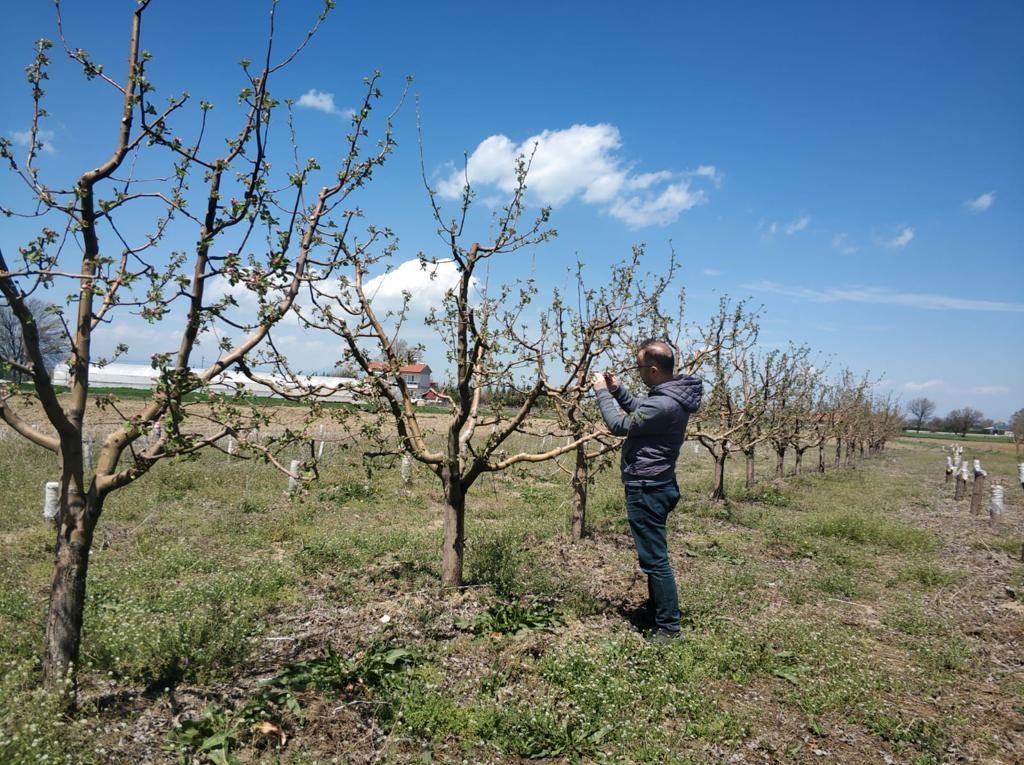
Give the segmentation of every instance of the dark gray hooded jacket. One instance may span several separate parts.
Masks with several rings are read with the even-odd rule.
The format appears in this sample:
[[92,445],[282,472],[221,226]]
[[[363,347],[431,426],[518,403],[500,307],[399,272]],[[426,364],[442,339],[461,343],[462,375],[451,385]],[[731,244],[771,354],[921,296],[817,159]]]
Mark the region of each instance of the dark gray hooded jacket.
[[674,479],[676,461],[683,442],[690,413],[697,411],[701,403],[703,384],[699,378],[684,374],[653,387],[645,398],[636,398],[621,384],[613,394],[606,390],[597,390],[596,394],[603,420],[613,435],[626,437],[621,454],[622,481],[648,480],[657,481]]

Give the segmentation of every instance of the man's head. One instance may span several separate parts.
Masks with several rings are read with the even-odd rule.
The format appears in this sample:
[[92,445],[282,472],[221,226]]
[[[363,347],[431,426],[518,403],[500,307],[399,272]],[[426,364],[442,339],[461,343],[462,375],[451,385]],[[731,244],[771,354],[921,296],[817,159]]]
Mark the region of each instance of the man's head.
[[666,342],[659,340],[648,340],[641,345],[637,353],[637,366],[640,379],[649,389],[674,378],[675,356],[673,349]]

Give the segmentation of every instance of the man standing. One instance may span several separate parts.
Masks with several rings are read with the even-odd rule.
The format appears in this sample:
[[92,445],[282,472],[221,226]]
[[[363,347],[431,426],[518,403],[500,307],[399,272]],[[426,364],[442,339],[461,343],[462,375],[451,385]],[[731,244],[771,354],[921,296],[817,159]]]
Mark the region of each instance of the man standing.
[[662,641],[680,638],[680,617],[675,579],[668,556],[666,522],[680,497],[674,470],[690,414],[700,407],[703,383],[698,378],[684,374],[674,375],[675,360],[673,350],[665,341],[649,340],[638,349],[635,369],[649,390],[647,398],[637,400],[619,381],[614,373],[594,374],[593,385],[603,419],[613,435],[626,437],[621,454],[621,472],[625,493],[628,519],[641,568],[648,577],[649,602],[654,614],[655,631],[652,639]]

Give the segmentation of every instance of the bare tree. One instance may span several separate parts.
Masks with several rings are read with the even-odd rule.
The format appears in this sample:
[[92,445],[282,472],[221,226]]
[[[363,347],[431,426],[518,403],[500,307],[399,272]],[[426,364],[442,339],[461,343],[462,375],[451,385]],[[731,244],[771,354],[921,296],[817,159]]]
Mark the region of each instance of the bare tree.
[[696,330],[696,344],[699,349],[688,364],[691,372],[703,378],[710,388],[710,392],[702,407],[691,419],[691,438],[699,442],[711,455],[715,462],[714,481],[711,499],[719,501],[726,499],[725,466],[730,454],[744,447],[736,440],[753,430],[753,421],[763,413],[761,392],[735,384],[744,360],[758,338],[757,314],[750,311],[745,301],[733,302],[727,297],[721,297],[717,313],[703,326]]
[[[530,415],[543,397],[569,399],[580,382],[574,372],[586,359],[549,366],[561,341],[548,325],[529,312],[538,291],[532,280],[488,289],[486,274],[490,261],[548,241],[555,233],[547,227],[550,211],[542,208],[532,222],[524,222],[528,157],[519,157],[516,164],[517,183],[508,202],[497,212],[488,244],[463,242],[474,195],[467,180],[457,216],[446,221],[437,197],[422,173],[443,245],[443,255],[417,255],[425,279],[451,277],[441,305],[430,312],[426,321],[450,356],[453,406],[438,441],[424,423],[401,376],[395,374],[401,363],[394,344],[409,316],[411,296],[407,295],[399,308],[387,309],[377,305],[366,287],[369,270],[389,266],[398,249],[389,231],[370,227],[366,237],[357,240],[347,227],[331,234],[326,263],[338,259],[347,269],[340,283],[309,283],[309,297],[314,309],[303,318],[309,325],[332,331],[344,341],[345,361],[357,364],[368,376],[368,392],[378,402],[376,419],[361,424],[358,437],[370,445],[365,456],[392,458],[405,454],[427,466],[438,477],[443,494],[442,583],[447,586],[462,586],[467,496],[479,477],[520,464],[545,461],[570,452],[607,432],[600,425],[577,437],[564,431],[552,434],[556,445],[549,447],[533,426]],[[486,392],[516,390],[518,405],[510,410]],[[371,358],[384,357],[385,374],[372,374]]]
[[1022,457],[1021,453],[1024,446],[1024,407],[1013,414],[1010,420],[1009,427],[1013,435],[1013,439],[1015,447],[1016,460],[1020,461]]
[[[38,430],[18,414],[9,388],[0,387],[0,417],[21,436],[59,456],[61,493],[55,561],[48,609],[43,677],[51,685],[73,672],[78,659],[90,547],[107,496],[145,475],[157,462],[221,444],[231,433],[243,446],[280,466],[275,450],[289,439],[259,441],[250,437],[266,415],[245,408],[240,391],[226,392],[213,388],[226,370],[237,369],[252,375],[262,361],[287,369],[287,360],[276,350],[271,331],[296,307],[302,286],[322,275],[312,267],[312,254],[324,236],[345,226],[353,215],[342,206],[393,150],[390,122],[383,127],[376,147],[366,152],[371,114],[380,93],[372,76],[327,183],[314,193],[310,191],[318,163],[270,162],[270,128],[285,105],[271,95],[269,82],[305,48],[333,4],[327,2],[304,39],[278,56],[274,44],[275,3],[269,3],[268,36],[257,65],[243,60],[236,132],[211,143],[206,120],[213,105],[204,101],[195,106],[187,93],[155,102],[141,40],[148,0],[139,0],[131,16],[128,67],[120,81],[80,47],[65,41],[56,9],[63,53],[82,67],[85,79],[118,93],[122,104],[116,114],[92,116],[109,122],[110,154],[98,160],[83,160],[85,171],[61,185],[38,166],[43,120],[53,106],[43,107],[52,43],[41,39],[27,73],[35,105],[25,157],[16,157],[11,142],[0,138],[0,157],[23,184],[27,197],[2,206],[5,213],[39,218],[39,233],[19,248],[14,260],[0,251],[0,293],[21,326],[27,358],[17,366],[30,379],[48,427]],[[86,472],[83,452],[91,369],[101,362],[94,349],[115,320],[126,321],[128,312],[178,330],[177,342],[152,354],[152,365],[159,372],[156,389],[140,411],[122,414],[120,426],[104,436],[91,474]],[[62,309],[70,342],[68,395],[59,398],[47,372],[46,344],[29,302],[40,287],[64,283],[68,297]],[[216,341],[216,361],[201,370],[190,366],[201,339]],[[208,403],[197,404],[185,395],[200,391]],[[135,235],[139,221],[151,222],[145,233]],[[249,313],[240,308],[243,299],[254,306]],[[183,116],[195,121],[176,125]]]
[[[21,322],[11,305],[4,298],[0,298],[0,376],[19,383],[29,380],[30,376],[27,370],[32,362],[29,355]],[[27,297],[24,302],[38,337],[39,350],[43,366],[48,372],[68,354],[69,342],[62,320],[59,308],[35,298]]]
[[965,407],[950,411],[945,420],[945,427],[951,432],[965,436],[971,430],[979,427],[984,418],[983,412],[970,407]]
[[593,479],[591,466],[621,444],[621,440],[608,436],[590,443],[583,440],[587,433],[601,426],[591,398],[591,375],[601,363],[617,368],[631,366],[629,359],[643,337],[668,337],[671,321],[663,314],[662,299],[676,272],[676,261],[674,252],[660,275],[641,277],[639,270],[646,249],[639,245],[633,248],[631,258],[613,267],[610,277],[604,285],[595,288],[585,285],[583,263],[577,263],[575,274],[576,297],[555,291],[545,322],[554,332],[555,361],[568,375],[567,384],[549,385],[547,392],[556,416],[578,445],[573,452],[574,464],[571,469],[572,505],[571,534],[577,541],[586,534],[587,496]]
[[911,418],[916,431],[920,432],[923,423],[927,420],[934,414],[936,407],[935,402],[925,397],[917,397],[908,402],[907,407],[907,411]]

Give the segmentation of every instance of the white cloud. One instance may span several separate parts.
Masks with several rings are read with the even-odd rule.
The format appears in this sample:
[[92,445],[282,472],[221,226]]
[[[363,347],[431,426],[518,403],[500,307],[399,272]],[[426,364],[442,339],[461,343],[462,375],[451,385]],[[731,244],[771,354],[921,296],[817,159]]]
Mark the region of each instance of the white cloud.
[[801,218],[788,224],[784,228],[784,233],[787,235],[792,235],[807,228],[811,220],[810,216],[802,216]]
[[[458,285],[459,275],[456,264],[451,259],[423,266],[415,259],[403,262],[395,269],[369,280],[364,286],[365,293],[371,297],[375,308],[400,307],[406,293],[410,295],[410,309],[425,313],[431,309],[440,306],[446,293]],[[474,288],[478,285],[478,281],[474,279]]]
[[787,236],[791,236],[806,229],[812,220],[810,216],[805,215],[788,223],[768,222],[764,220],[760,221],[758,227],[762,233],[762,240],[767,241],[780,232]]
[[926,390],[932,388],[944,387],[945,384],[943,380],[939,379],[931,379],[920,383],[910,382],[905,383],[903,387],[908,390],[913,391],[917,391]]
[[723,275],[723,272],[717,269],[710,268],[706,268],[701,271],[705,276],[714,277]]
[[766,280],[742,286],[746,289],[774,293],[821,303],[846,302],[897,305],[908,307],[935,310],[952,310],[985,311],[1009,313],[1024,313],[1024,304],[997,301],[969,299],[931,294],[897,292],[887,288],[875,287],[863,287],[833,288],[822,290],[782,285]]
[[905,225],[895,237],[888,239],[881,239],[879,243],[886,247],[896,249],[902,249],[913,240],[915,233],[913,228]]
[[971,392],[984,395],[1001,394],[1010,393],[1010,387],[1002,385],[985,385],[975,387]]
[[[56,151],[53,143],[55,135],[54,131],[50,130],[39,130],[36,135],[36,140],[40,145],[38,150],[45,154],[52,155],[56,153]],[[15,131],[11,133],[13,144],[24,147],[28,147],[32,138],[31,131]]]
[[705,191],[691,186],[695,183],[719,183],[720,175],[714,166],[704,165],[689,173],[677,173],[666,170],[634,174],[632,164],[621,156],[622,141],[618,129],[610,124],[578,125],[562,130],[546,130],[517,144],[504,135],[492,135],[481,142],[469,158],[465,169],[452,169],[437,184],[437,191],[443,197],[456,198],[462,193],[467,177],[475,189],[492,186],[508,194],[516,185],[515,169],[516,157],[523,156],[530,164],[527,182],[531,200],[543,205],[558,206],[575,199],[601,207],[609,214],[634,227],[671,224],[683,212],[707,201]]
[[832,243],[833,248],[843,255],[850,255],[856,253],[860,249],[851,243],[846,233],[840,233],[833,236]]
[[984,193],[974,199],[965,201],[964,205],[969,211],[978,213],[986,211],[994,204],[996,195],[995,191]]
[[315,89],[311,89],[302,95],[296,103],[300,107],[309,108],[333,115],[347,117],[352,116],[353,112],[351,109],[342,110],[335,105],[333,93],[321,92]]

